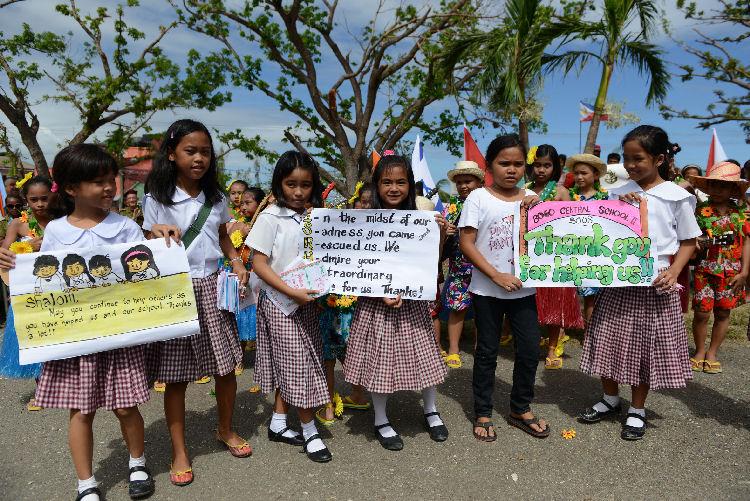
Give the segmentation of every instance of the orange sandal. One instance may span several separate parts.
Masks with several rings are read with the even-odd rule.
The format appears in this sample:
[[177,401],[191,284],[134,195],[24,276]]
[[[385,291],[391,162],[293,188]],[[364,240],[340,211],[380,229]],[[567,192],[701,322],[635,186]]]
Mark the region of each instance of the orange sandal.
[[176,472],[172,472],[172,463],[170,463],[170,469],[169,473],[170,481],[176,486],[186,486],[193,482],[194,478],[194,475],[190,466],[186,471]]
[[249,457],[252,453],[252,450],[250,446],[246,441],[239,445],[234,446],[225,441],[222,437],[219,431],[217,429],[216,436],[217,440],[223,443],[229,450],[229,451],[234,457],[241,458]]

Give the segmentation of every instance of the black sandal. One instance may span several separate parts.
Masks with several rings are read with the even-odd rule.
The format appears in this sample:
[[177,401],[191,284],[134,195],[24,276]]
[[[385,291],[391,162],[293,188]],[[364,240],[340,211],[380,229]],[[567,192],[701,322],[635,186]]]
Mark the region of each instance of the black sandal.
[[82,492],[80,492],[76,498],[76,501],[80,501],[81,500],[86,496],[90,495],[91,494],[96,494],[100,499],[101,500],[102,499],[102,495],[101,490],[97,487],[91,487],[86,489]]
[[307,454],[308,458],[315,462],[321,463],[325,463],[331,461],[332,456],[328,448],[324,446],[324,449],[313,452],[308,452],[307,447],[310,442],[316,439],[323,439],[316,433],[306,440],[303,444],[302,448],[302,452],[305,452]]
[[399,435],[397,434],[391,437],[385,437],[381,434],[379,430],[386,427],[392,427],[390,423],[386,421],[386,423],[374,427],[374,431],[377,438],[382,447],[388,450],[394,451],[398,451],[403,449],[403,441]]
[[152,495],[155,490],[155,486],[153,478],[149,470],[144,466],[136,466],[129,469],[129,474],[140,471],[147,473],[147,479],[143,480],[129,480],[129,495],[131,499],[139,499],[146,498]]
[[625,424],[621,433],[621,439],[633,441],[642,439],[645,434],[645,430],[647,422],[645,417],[635,413],[628,413],[626,417],[631,417],[639,419],[644,423],[641,427],[636,427]]
[[510,415],[508,417],[508,423],[537,438],[545,438],[549,436],[550,432],[550,427],[548,423],[545,423],[545,429],[542,431],[538,431],[531,427],[530,424],[535,424],[541,428],[538,416],[527,419],[518,418]]
[[[491,420],[486,422],[479,422],[475,417],[474,424],[474,428],[473,434],[476,439],[485,442],[494,442],[497,438],[496,430],[494,429],[494,425]],[[478,434],[474,429],[480,426],[486,430],[487,435]],[[490,427],[492,427],[493,435],[490,435]]]

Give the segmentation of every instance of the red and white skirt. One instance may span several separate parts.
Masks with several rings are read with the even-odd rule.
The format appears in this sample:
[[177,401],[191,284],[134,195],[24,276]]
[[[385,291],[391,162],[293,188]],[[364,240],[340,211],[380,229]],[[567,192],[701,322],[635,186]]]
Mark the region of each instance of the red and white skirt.
[[625,385],[638,386],[646,383],[652,389],[685,387],[687,381],[693,379],[689,356],[687,336],[679,293],[657,294],[655,287],[611,287],[599,289],[581,356],[580,368],[585,373],[604,377]]
[[576,289],[572,287],[556,288],[538,287],[536,290],[536,301],[538,313],[539,323],[543,325],[557,325],[561,326],[565,329],[583,329],[584,325]]
[[146,374],[144,346],[135,346],[61,360],[44,362],[35,397],[36,404],[44,408],[60,408],[77,409],[84,414],[91,414],[101,407],[111,410],[128,408],[148,402],[150,396]]
[[420,390],[443,382],[447,370],[438,347],[427,301],[404,300],[401,308],[396,309],[387,307],[380,298],[360,297],[355,308],[344,366],[345,380],[350,383],[361,385],[372,392],[391,393],[401,390]]
[[167,383],[194,381],[209,375],[226,375],[233,371],[236,366],[244,360],[234,313],[218,309],[216,300],[218,272],[201,279],[192,279],[196,301],[200,332],[192,336],[153,343],[147,346],[147,358],[149,379]]
[[256,360],[254,377],[262,392],[269,393],[279,389],[281,397],[285,402],[299,408],[308,409],[328,403],[330,399],[323,363],[323,349],[317,309],[314,302],[301,306],[289,316],[284,315],[265,294],[261,293],[257,308]]

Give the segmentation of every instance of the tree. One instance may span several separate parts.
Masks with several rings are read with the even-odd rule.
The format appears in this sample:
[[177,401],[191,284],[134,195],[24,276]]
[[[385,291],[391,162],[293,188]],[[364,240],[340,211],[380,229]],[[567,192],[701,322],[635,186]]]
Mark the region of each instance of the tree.
[[[682,48],[687,52],[697,57],[702,70],[696,71],[692,65],[679,65],[682,72],[679,76],[683,82],[698,78],[705,79],[723,87],[712,90],[715,96],[714,102],[709,104],[705,113],[689,112],[685,110],[678,110],[662,102],[659,106],[664,118],[683,118],[700,120],[698,127],[706,129],[714,125],[727,122],[738,122],[750,140],[750,119],[747,114],[750,104],[750,68],[739,58],[744,52],[746,61],[748,47],[746,41],[750,35],[750,16],[750,0],[719,0],[722,8],[708,13],[698,10],[695,2],[686,4],[685,0],[678,0],[678,5],[685,13],[686,18],[701,21],[707,24],[720,26],[719,35],[711,36],[696,28],[693,30],[698,36],[694,46],[681,42]],[[734,88],[738,95],[727,95],[726,88]],[[723,105],[722,109],[717,109],[717,105]]]
[[328,182],[335,182],[337,190],[348,198],[353,193],[358,180],[369,178],[371,168],[369,160],[371,150],[395,149],[407,132],[414,127],[431,134],[435,144],[446,144],[456,152],[461,145],[453,128],[464,120],[460,102],[456,114],[445,110],[432,120],[426,117],[427,107],[460,89],[478,73],[478,68],[469,66],[462,68],[447,80],[437,64],[442,44],[476,25],[478,4],[476,0],[444,0],[438,8],[405,6],[394,9],[387,20],[383,0],[377,1],[373,19],[357,34],[339,27],[338,0],[292,0],[247,0],[235,9],[218,0],[170,0],[185,24],[191,29],[219,41],[222,47],[205,58],[206,63],[223,65],[235,86],[257,91],[277,102],[281,110],[294,116],[297,122],[284,131],[285,139],[297,149],[322,159],[321,175]]
[[[156,111],[191,106],[213,109],[227,100],[229,95],[216,90],[224,83],[224,73],[204,62],[190,60],[183,77],[178,66],[166,56],[160,46],[167,34],[177,26],[176,21],[166,26],[160,26],[158,32],[149,40],[126,19],[126,12],[138,8],[138,0],[127,0],[127,6],[119,4],[111,15],[107,7],[99,7],[94,14],[82,14],[74,0],[56,6],[56,12],[74,20],[78,33],[35,32],[29,23],[22,23],[20,33],[12,34],[0,33],[0,109],[17,129],[39,173],[49,175],[47,162],[37,138],[40,124],[34,109],[38,103],[68,103],[75,109],[80,122],[69,144],[84,142],[101,127],[112,124],[125,131],[147,128],[147,123]],[[34,95],[33,88],[45,80],[53,84],[54,92],[49,95]],[[142,50],[130,55],[134,45],[144,46]],[[113,36],[110,41],[105,36],[111,31]],[[76,37],[83,37],[85,41],[81,44]]]
[[615,67],[634,66],[639,75],[645,75],[649,82],[646,100],[647,105],[664,98],[669,86],[669,74],[662,59],[663,51],[648,40],[656,27],[658,11],[651,0],[603,0],[603,15],[599,21],[587,21],[577,16],[565,16],[554,24],[554,29],[565,35],[565,42],[578,40],[590,43],[598,41],[600,51],[594,52],[587,50],[569,50],[565,53],[546,57],[544,61],[552,69],[563,68],[566,74],[577,65],[581,69],[592,59],[598,61],[602,67],[601,78],[594,106],[594,112],[584,150],[587,154],[593,152],[607,96],[610,80]]

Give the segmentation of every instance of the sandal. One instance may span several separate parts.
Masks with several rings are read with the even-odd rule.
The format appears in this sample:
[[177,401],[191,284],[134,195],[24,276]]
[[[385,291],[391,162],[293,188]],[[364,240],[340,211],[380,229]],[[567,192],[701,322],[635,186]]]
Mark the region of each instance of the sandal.
[[548,357],[546,357],[545,362],[545,369],[554,370],[563,368],[562,367],[562,358],[560,357],[555,357],[551,359]]
[[692,371],[700,372],[704,371],[704,365],[706,361],[707,360],[697,360],[691,356],[690,360],[691,366]]
[[321,415],[321,411],[323,411],[326,409],[335,407],[329,402],[315,412],[315,417],[318,422],[324,426],[329,426],[334,423],[335,419],[331,419],[329,420],[325,418],[325,417]]
[[234,372],[236,376],[242,375],[244,371],[244,363],[240,363],[235,367]]
[[205,376],[195,381],[196,384],[205,384],[210,382],[211,381],[211,377],[209,376]]
[[170,480],[174,486],[186,486],[193,482],[194,478],[194,475],[190,466],[186,471],[174,472],[172,470],[172,463],[170,463],[170,469],[169,474]]
[[95,494],[100,498],[98,499],[102,499],[102,494],[101,490],[97,487],[91,487],[86,489],[82,492],[78,493],[77,498],[76,496],[76,501],[80,501],[81,500],[87,496],[93,494]]
[[153,387],[154,390],[158,392],[164,392],[166,387],[166,383],[155,381]]
[[704,359],[704,365],[703,372],[709,374],[715,374],[722,373],[723,369],[720,362],[717,361],[712,363]]
[[533,418],[525,419],[515,417],[509,414],[507,419],[509,424],[516,427],[533,436],[539,438],[546,438],[550,433],[550,427],[548,423],[545,423],[546,428],[542,431],[538,431],[531,427],[530,424],[535,424],[540,427],[539,419],[536,415]]
[[441,350],[441,355],[444,360],[448,355],[446,351],[445,350]]
[[513,338],[512,334],[508,335],[501,335],[499,343],[502,346],[506,345],[512,342]]
[[462,364],[460,357],[457,353],[452,355],[448,355],[445,359],[446,365],[450,368],[454,369],[461,368]]
[[33,397],[27,402],[26,407],[28,411],[39,411],[43,408],[35,403],[35,398]]
[[256,341],[248,341],[246,347],[246,351],[255,351],[256,349]]
[[345,396],[343,399],[343,407],[346,408],[358,410],[367,410],[371,408],[371,403],[367,402],[364,404],[356,404],[350,396]]
[[[479,422],[476,418],[474,421],[474,427],[473,434],[476,439],[485,442],[494,442],[497,438],[495,431],[493,422],[491,420],[486,422]],[[487,435],[478,434],[475,429],[479,427],[486,429]],[[490,436],[490,427],[492,427],[493,434]]]
[[216,435],[216,439],[221,442],[227,447],[229,451],[234,457],[241,458],[249,457],[252,453],[252,449],[249,444],[245,440],[242,444],[236,445],[232,445],[225,441],[217,429]]

